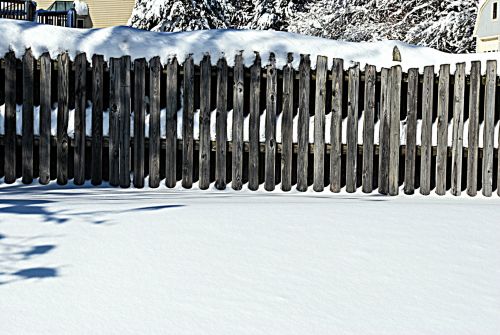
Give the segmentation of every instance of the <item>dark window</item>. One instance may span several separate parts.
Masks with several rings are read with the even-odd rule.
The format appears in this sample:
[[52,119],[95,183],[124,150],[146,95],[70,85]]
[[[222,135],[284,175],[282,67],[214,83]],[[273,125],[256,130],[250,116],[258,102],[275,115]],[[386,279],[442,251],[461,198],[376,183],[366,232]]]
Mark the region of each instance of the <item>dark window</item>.
[[78,19],[77,22],[77,28],[84,28],[84,20],[82,19]]
[[498,2],[494,2],[493,5],[493,20],[496,20],[498,17]]

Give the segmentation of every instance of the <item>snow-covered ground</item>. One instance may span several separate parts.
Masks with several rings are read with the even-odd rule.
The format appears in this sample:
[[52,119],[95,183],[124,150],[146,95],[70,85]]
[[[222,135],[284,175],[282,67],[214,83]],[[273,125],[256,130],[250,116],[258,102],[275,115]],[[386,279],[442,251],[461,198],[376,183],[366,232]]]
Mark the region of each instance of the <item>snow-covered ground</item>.
[[3,334],[347,334],[472,334],[495,335],[500,333],[500,214],[497,201],[483,198],[390,197],[356,194],[281,193],[183,190],[149,190],[60,187],[52,184],[48,187],[0,184],[0,323]]

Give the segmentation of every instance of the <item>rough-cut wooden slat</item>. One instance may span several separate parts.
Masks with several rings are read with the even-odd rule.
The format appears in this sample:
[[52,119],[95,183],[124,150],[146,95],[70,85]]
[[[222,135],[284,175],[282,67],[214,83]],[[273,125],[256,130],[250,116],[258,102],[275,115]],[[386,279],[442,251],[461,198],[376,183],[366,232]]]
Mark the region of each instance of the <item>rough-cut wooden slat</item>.
[[432,123],[434,87],[434,66],[428,66],[424,68],[424,72],[422,96],[422,118],[421,141],[421,155],[420,178],[420,193],[423,195],[430,195],[431,177],[432,140]]
[[178,93],[178,63],[176,59],[172,59],[167,66],[167,88],[166,97],[167,101],[166,118],[166,179],[165,183],[168,188],[172,188],[176,186],[177,179],[176,174],[177,129]]
[[244,73],[243,58],[241,54],[238,54],[235,58],[234,73],[233,77],[234,81],[233,92],[233,105],[232,140],[232,188],[235,190],[241,190],[243,182],[242,180],[243,166],[243,141],[244,97]]
[[436,170],[436,194],[441,195],[446,195],[446,179],[448,139],[448,119],[449,101],[450,79],[450,65],[445,64],[440,66],[438,91],[437,124],[437,147]]
[[453,123],[452,158],[451,183],[451,193],[456,196],[460,196],[461,192],[462,168],[463,142],[464,114],[465,92],[465,63],[461,63],[456,66],[454,85]]
[[298,144],[297,167],[297,190],[304,193],[308,187],[308,171],[309,121],[310,77],[311,77],[310,70],[311,65],[309,55],[301,55],[301,59],[299,67],[299,100],[298,123]]
[[68,53],[62,53],[58,59],[58,101],[57,124],[57,182],[61,185],[66,185],[68,180],[68,161],[69,139],[68,132],[69,106],[69,75],[70,65]]
[[314,130],[314,180],[313,187],[314,191],[319,192],[324,191],[324,166],[325,144],[325,113],[326,103],[326,86],[328,66],[328,62],[327,57],[321,56],[317,56],[316,75],[315,107]]
[[347,133],[347,145],[346,168],[346,191],[349,193],[355,193],[357,186],[357,162],[358,122],[359,94],[359,64],[349,69],[348,98]]
[[292,182],[292,166],[293,144],[293,105],[294,75],[294,70],[291,62],[293,61],[292,54],[288,54],[288,64],[283,69],[283,92],[282,123],[281,128],[282,134],[281,173],[281,190],[287,192],[291,190]]
[[271,54],[270,63],[267,67],[267,76],[266,109],[265,136],[265,182],[264,187],[266,191],[273,191],[275,188],[275,174],[276,152],[276,134],[277,94],[277,72],[274,54]]
[[182,143],[183,147],[182,156],[182,186],[187,189],[192,188],[193,178],[194,132],[194,66],[194,62],[192,56],[190,56],[184,61],[183,100],[183,113],[182,136],[183,140]]
[[490,197],[492,194],[493,166],[494,144],[494,128],[495,106],[496,95],[497,75],[497,61],[487,61],[484,106],[484,124],[483,155],[482,192],[484,196]]
[[408,195],[414,194],[415,188],[416,149],[416,138],[417,124],[418,102],[419,78],[418,69],[409,69],[408,74],[407,110],[406,129],[406,142],[405,165],[405,171],[404,192]]
[[22,182],[25,184],[31,184],[33,180],[33,151],[34,129],[34,121],[33,117],[34,105],[33,107],[34,99],[34,69],[35,61],[33,57],[31,49],[27,49],[23,59],[23,98],[22,121]]
[[146,59],[138,59],[134,61],[134,69],[135,73],[134,80],[134,154],[134,164],[133,183],[135,188],[144,188],[145,166],[145,121],[146,103],[145,99],[146,63]]
[[220,58],[217,64],[217,102],[216,125],[216,180],[215,185],[217,189],[222,190],[226,188],[226,173],[227,139],[227,87],[228,69],[226,59]]
[[470,80],[469,105],[468,145],[467,170],[467,194],[470,196],[476,196],[477,194],[478,156],[479,136],[479,118],[480,98],[481,76],[481,62],[475,61],[471,63]]
[[365,70],[365,80],[364,103],[364,114],[363,137],[363,155],[362,178],[362,191],[365,193],[371,193],[373,190],[373,172],[374,150],[374,120],[376,100],[376,67],[371,65],[366,65]]
[[400,119],[401,99],[402,71],[401,66],[394,66],[391,70],[391,81],[390,104],[390,144],[389,167],[389,194],[393,196],[399,194],[399,163],[400,141]]
[[85,174],[86,126],[86,86],[87,64],[86,55],[83,53],[76,56],[75,61],[75,107],[74,130],[74,185],[83,185],[85,181]]
[[104,59],[102,55],[93,55],[92,60],[92,138],[92,149],[91,158],[92,162],[91,171],[91,183],[94,185],[100,185],[102,182],[102,162],[103,140],[103,103],[104,93],[103,89],[104,85]]
[[4,180],[8,184],[14,183],[16,179],[16,60],[14,52],[8,52],[5,57],[5,119],[4,123],[5,129],[4,148],[5,152],[4,171],[5,176]]
[[342,107],[343,87],[344,65],[342,59],[334,59],[332,69],[332,111],[330,137],[331,138],[330,167],[330,191],[337,193],[341,191],[341,168],[342,146]]
[[200,140],[200,155],[199,162],[200,166],[199,171],[199,187],[203,190],[208,189],[210,184],[210,161],[211,145],[210,122],[210,116],[211,112],[210,108],[211,100],[211,64],[210,55],[205,55],[200,66],[200,113],[199,126],[200,128],[199,132]]
[[40,59],[40,123],[39,127],[40,131],[39,146],[39,180],[40,184],[45,185],[50,182],[50,158],[51,146],[50,142],[51,138],[51,95],[52,81],[51,72],[52,70],[50,54],[44,53]]
[[131,61],[130,56],[122,56],[120,60],[120,114],[119,112],[120,119],[119,126],[120,124],[119,159],[119,165],[120,187],[125,188],[130,187],[130,126],[131,104],[131,76],[130,72],[131,68]]
[[110,107],[109,130],[109,182],[111,186],[119,186],[119,144],[120,140],[119,136],[120,102],[120,59],[110,58]]
[[260,134],[259,130],[260,126],[260,104],[261,70],[261,59],[257,53],[254,63],[251,68],[250,87],[250,99],[249,132],[249,179],[248,188],[251,190],[257,190],[259,187],[259,150]]
[[160,142],[161,129],[160,122],[160,107],[161,87],[160,83],[161,79],[161,72],[162,68],[160,58],[155,56],[149,63],[150,75],[149,98],[149,179],[149,186],[152,188],[158,188],[160,184],[160,151],[161,147]]
[[391,87],[391,72],[389,69],[383,68],[381,72],[381,86],[380,109],[379,146],[380,144],[379,153],[379,163],[378,190],[380,194],[389,194],[389,170],[390,148],[390,94],[389,94]]

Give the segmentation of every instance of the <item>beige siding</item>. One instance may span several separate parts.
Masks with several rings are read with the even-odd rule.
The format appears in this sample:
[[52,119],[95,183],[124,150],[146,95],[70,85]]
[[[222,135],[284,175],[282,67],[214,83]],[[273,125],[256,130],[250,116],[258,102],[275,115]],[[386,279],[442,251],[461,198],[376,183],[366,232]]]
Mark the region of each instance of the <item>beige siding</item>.
[[[87,0],[86,2],[89,7],[90,15],[94,28],[98,28],[122,25],[126,25],[131,15],[135,0]],[[54,1],[52,0],[38,0],[38,9],[47,9]]]

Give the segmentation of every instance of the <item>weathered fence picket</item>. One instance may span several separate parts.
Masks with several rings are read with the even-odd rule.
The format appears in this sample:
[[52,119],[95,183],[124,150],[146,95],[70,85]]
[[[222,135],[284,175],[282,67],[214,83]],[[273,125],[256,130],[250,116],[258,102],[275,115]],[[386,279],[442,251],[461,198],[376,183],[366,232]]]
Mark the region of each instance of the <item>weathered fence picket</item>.
[[226,169],[227,147],[228,147],[227,140],[227,91],[228,69],[226,59],[220,58],[217,64],[217,95],[216,132],[216,181],[215,185],[217,189],[222,190],[226,189]]
[[64,53],[59,56],[58,63],[58,101],[57,124],[57,182],[61,185],[66,185],[68,181],[69,146],[70,146],[68,133],[69,111],[69,81],[70,61],[67,53]]
[[391,85],[390,83],[391,90],[389,95],[390,99],[390,122],[389,159],[389,193],[391,196],[398,195],[399,191],[399,163],[400,141],[400,115],[402,74],[402,70],[400,66],[394,66],[391,70]]
[[341,192],[341,183],[342,167],[341,163],[342,153],[342,111],[343,105],[342,101],[343,95],[343,87],[344,67],[342,59],[334,59],[332,69],[332,109],[330,139],[331,137],[330,166],[330,190],[335,193]]
[[431,162],[432,156],[432,122],[433,112],[434,90],[434,66],[428,66],[424,68],[424,72],[422,96],[422,115],[421,138],[421,154],[420,177],[420,193],[423,195],[429,195],[431,188]]
[[293,151],[293,119],[294,115],[293,106],[294,100],[293,96],[294,88],[294,79],[295,73],[291,63],[293,60],[291,53],[288,57],[288,64],[283,69],[283,95],[282,118],[282,123],[281,127],[282,131],[281,138],[282,138],[281,167],[281,189],[286,192],[291,190],[292,186],[292,173]]
[[39,149],[39,183],[46,186],[50,181],[51,176],[50,172],[51,140],[51,106],[52,84],[52,62],[48,53],[44,53],[40,59],[40,98]]
[[448,153],[448,119],[449,99],[450,77],[450,65],[446,64],[440,67],[439,76],[438,96],[437,113],[437,147],[436,170],[436,194],[443,195],[446,193],[446,177]]
[[200,126],[199,133],[200,148],[199,169],[199,185],[200,189],[205,190],[209,188],[210,182],[211,144],[210,131],[210,115],[211,111],[210,108],[211,86],[211,63],[210,56],[206,55],[203,59],[200,66],[200,117],[199,122]]
[[259,163],[260,141],[260,104],[261,78],[262,74],[260,57],[257,53],[254,63],[251,68],[249,106],[250,110],[249,119],[249,179],[248,188],[254,191],[259,188]]
[[83,185],[85,181],[85,168],[86,132],[86,87],[87,63],[86,56],[83,52],[75,57],[75,106],[74,129],[74,138],[75,142],[74,149],[74,185]]
[[119,186],[119,143],[120,139],[119,135],[120,103],[120,59],[112,58],[110,61],[110,94],[109,98],[110,102],[109,129],[109,182],[111,186]]
[[177,174],[176,169],[177,165],[176,161],[177,157],[177,116],[178,104],[177,100],[178,90],[178,61],[174,58],[167,65],[166,108],[166,179],[165,183],[168,188],[172,188],[176,186],[177,178]]
[[5,182],[8,184],[14,183],[16,179],[16,78],[16,68],[17,62],[13,51],[7,53],[5,57],[5,119],[4,123],[5,127],[5,138],[4,142],[5,158],[4,164]]
[[492,195],[493,179],[494,136],[495,99],[496,95],[497,77],[497,63],[494,61],[488,61],[486,69],[486,81],[485,88],[484,109],[483,160],[482,164],[483,168],[482,179],[482,189],[483,195],[489,197]]
[[233,105],[232,140],[232,188],[235,190],[241,190],[243,183],[242,177],[243,171],[243,133],[244,111],[244,71],[243,58],[241,54],[238,54],[235,59],[233,82]]
[[297,190],[303,192],[307,190],[308,186],[308,165],[309,143],[309,110],[310,88],[310,59],[308,55],[302,56],[299,67],[299,99],[298,122],[298,144],[297,167]]
[[481,78],[481,62],[472,62],[470,76],[469,110],[468,141],[467,173],[467,194],[470,196],[476,196],[477,194],[478,156],[479,150],[478,151],[479,141],[479,116],[480,100]]
[[451,193],[456,196],[461,195],[462,167],[463,145],[464,115],[465,91],[465,63],[457,64],[457,68],[455,73],[454,88],[453,122],[452,157],[451,184]]
[[35,62],[30,48],[28,49],[23,57],[23,96],[22,119],[22,182],[25,184],[31,184],[33,181],[33,153],[34,131],[34,121],[33,117],[34,105],[34,70]]
[[146,92],[146,59],[138,59],[134,61],[134,140],[134,166],[133,183],[135,188],[144,188],[145,166],[145,124],[146,102],[145,96]]
[[265,140],[265,180],[264,187],[266,191],[273,191],[275,188],[275,182],[276,146],[276,128],[277,106],[277,72],[274,54],[271,55],[267,69],[266,102]]
[[363,136],[363,151],[362,174],[362,191],[365,193],[371,193],[373,190],[373,172],[374,150],[374,124],[376,93],[376,66],[367,65],[365,68],[365,80],[364,103],[364,113]]
[[102,166],[103,152],[103,138],[104,136],[103,131],[104,85],[104,59],[102,55],[94,55],[92,58],[92,83],[93,81],[92,90],[92,144],[91,159],[92,163],[91,170],[91,183],[94,185],[101,185],[103,178]]
[[131,60],[129,56],[123,56],[120,60],[120,102],[119,125],[119,177],[120,187],[125,188],[130,187],[130,174],[131,170],[130,165],[130,126],[131,104]]
[[408,74],[407,109],[406,113],[407,115],[406,122],[406,141],[405,164],[405,171],[404,192],[409,195],[414,194],[415,188],[416,153],[417,149],[416,141],[417,137],[417,120],[418,106],[419,74],[418,69],[409,69]]
[[389,93],[391,86],[391,72],[389,69],[383,68],[381,72],[380,114],[379,141],[379,163],[378,186],[379,193],[384,195],[389,193],[389,169],[390,147],[390,104]]
[[348,99],[347,134],[346,179],[346,191],[349,193],[355,193],[357,186],[357,166],[358,144],[358,117],[359,95],[359,79],[360,75],[359,70],[359,64],[349,69],[348,94]]
[[149,101],[149,186],[152,188],[158,188],[160,185],[160,157],[161,143],[160,139],[161,135],[160,114],[161,84],[161,73],[162,69],[160,59],[159,57],[155,57],[150,60],[149,66],[150,72]]
[[314,123],[314,175],[313,173],[314,180],[313,189],[317,192],[322,192],[324,189],[324,179],[325,133],[325,121],[326,99],[326,88],[328,65],[328,61],[326,57],[318,56],[316,70],[315,112]]
[[183,94],[183,105],[182,128],[182,186],[185,188],[192,188],[193,180],[194,136],[194,63],[193,59],[190,55],[184,63]]

